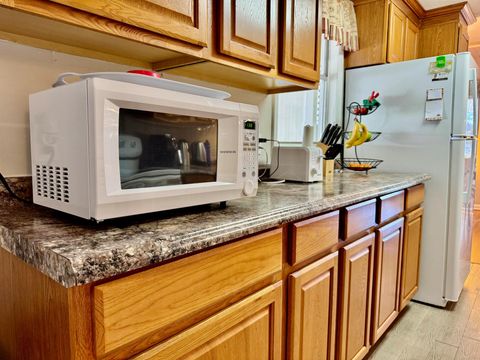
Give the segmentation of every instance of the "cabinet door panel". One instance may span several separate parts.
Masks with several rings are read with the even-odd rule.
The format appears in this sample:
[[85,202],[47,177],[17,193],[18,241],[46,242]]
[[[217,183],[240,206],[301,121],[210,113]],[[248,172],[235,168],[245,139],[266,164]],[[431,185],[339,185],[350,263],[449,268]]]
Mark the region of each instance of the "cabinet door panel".
[[405,61],[410,60],[416,59],[418,56],[419,29],[414,23],[407,18],[406,20],[405,35],[405,44],[404,59]]
[[315,0],[307,1],[303,0],[284,0],[284,7],[283,49],[282,71],[283,73],[313,81],[319,81],[320,71],[321,10],[321,0]]
[[248,360],[252,359],[265,360],[280,360],[281,354],[282,304],[282,283],[278,282],[250,296],[215,315],[203,321],[133,358],[137,360],[174,360],[178,359],[205,360],[217,359],[228,360]]
[[277,40],[277,0],[224,0],[221,2],[220,27],[220,52],[224,54],[267,67],[275,67],[276,62]]
[[404,221],[403,218],[395,221],[377,230],[376,245],[376,254],[375,277],[373,317],[372,336],[372,344],[376,342],[392,323],[398,315],[399,311],[400,278],[402,255],[403,227]]
[[176,39],[203,46],[207,46],[208,14],[208,5],[207,0],[184,0],[180,1],[164,0],[85,0],[81,1],[69,0],[54,0],[52,1],[111,19],[156,32]]
[[420,58],[447,54],[456,53],[458,42],[458,22],[454,21],[444,23],[426,26],[422,26],[420,40],[420,50],[419,48]]
[[419,265],[420,257],[420,250],[422,231],[423,209],[420,208],[406,215],[405,231],[403,251],[402,268],[400,311],[404,308],[415,294],[418,288]]
[[370,234],[341,249],[342,279],[339,293],[341,297],[339,310],[340,314],[339,318],[340,334],[338,350],[340,360],[344,360],[361,359],[367,354],[370,346],[369,341],[371,310],[372,288],[374,257],[374,246],[375,234]]
[[289,294],[290,298],[289,305],[289,359],[296,360],[316,359],[321,360],[333,360],[335,356],[335,334],[337,291],[338,254],[334,253],[307,266],[289,276]]
[[392,3],[391,2],[389,13],[388,43],[387,60],[389,62],[398,62],[404,60],[404,49],[406,17],[401,10]]

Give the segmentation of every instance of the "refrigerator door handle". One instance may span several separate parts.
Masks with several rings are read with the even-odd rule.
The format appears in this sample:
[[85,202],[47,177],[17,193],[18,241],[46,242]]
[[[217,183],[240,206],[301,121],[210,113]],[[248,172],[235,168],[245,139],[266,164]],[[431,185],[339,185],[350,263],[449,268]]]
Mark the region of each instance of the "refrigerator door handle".
[[476,135],[478,134],[478,101],[477,74],[477,70],[476,68],[472,68],[471,70],[470,68],[470,88],[471,94],[469,94],[473,99],[473,134]]
[[459,141],[472,140],[476,140],[476,136],[468,135],[452,134],[450,140],[451,141]]

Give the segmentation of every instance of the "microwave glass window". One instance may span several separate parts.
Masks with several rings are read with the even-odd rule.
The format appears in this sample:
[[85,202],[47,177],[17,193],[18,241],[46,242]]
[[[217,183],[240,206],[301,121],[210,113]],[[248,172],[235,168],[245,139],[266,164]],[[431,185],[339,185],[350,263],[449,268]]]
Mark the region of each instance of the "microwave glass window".
[[199,183],[216,181],[217,175],[217,154],[218,120],[214,119],[191,116],[126,109],[120,109],[119,122],[119,156],[121,189],[129,189]]

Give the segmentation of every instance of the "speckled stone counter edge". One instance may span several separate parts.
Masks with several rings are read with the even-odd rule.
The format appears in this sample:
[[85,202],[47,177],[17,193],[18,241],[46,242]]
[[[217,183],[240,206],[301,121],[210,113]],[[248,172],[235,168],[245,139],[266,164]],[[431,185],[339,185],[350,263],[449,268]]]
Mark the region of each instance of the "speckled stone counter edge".
[[[296,204],[265,213],[260,216],[246,217],[241,220],[218,226],[212,226],[206,229],[192,233],[182,238],[177,238],[175,242],[175,249],[168,249],[156,258],[154,262],[150,259],[144,259],[127,268],[111,268],[107,271],[83,272],[81,267],[76,266],[68,259],[48,249],[35,248],[35,244],[29,244],[13,231],[0,225],[0,246],[33,266],[43,273],[66,287],[70,287],[82,285],[122,274],[184,255],[224,243],[287,223],[316,215],[409,187],[429,180],[431,176],[420,174],[407,179],[382,186],[378,186],[374,188],[318,200]],[[101,264],[93,264],[97,267],[101,267]]]

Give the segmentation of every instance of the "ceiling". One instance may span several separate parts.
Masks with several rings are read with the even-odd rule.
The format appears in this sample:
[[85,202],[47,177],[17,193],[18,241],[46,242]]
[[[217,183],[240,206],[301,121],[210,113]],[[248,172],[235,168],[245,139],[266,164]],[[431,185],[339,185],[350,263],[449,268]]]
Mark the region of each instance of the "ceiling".
[[[418,1],[422,6],[425,10],[428,10],[445,6],[462,2],[461,0],[418,0]],[[480,1],[478,0],[468,0],[470,6],[477,17],[480,16]]]

